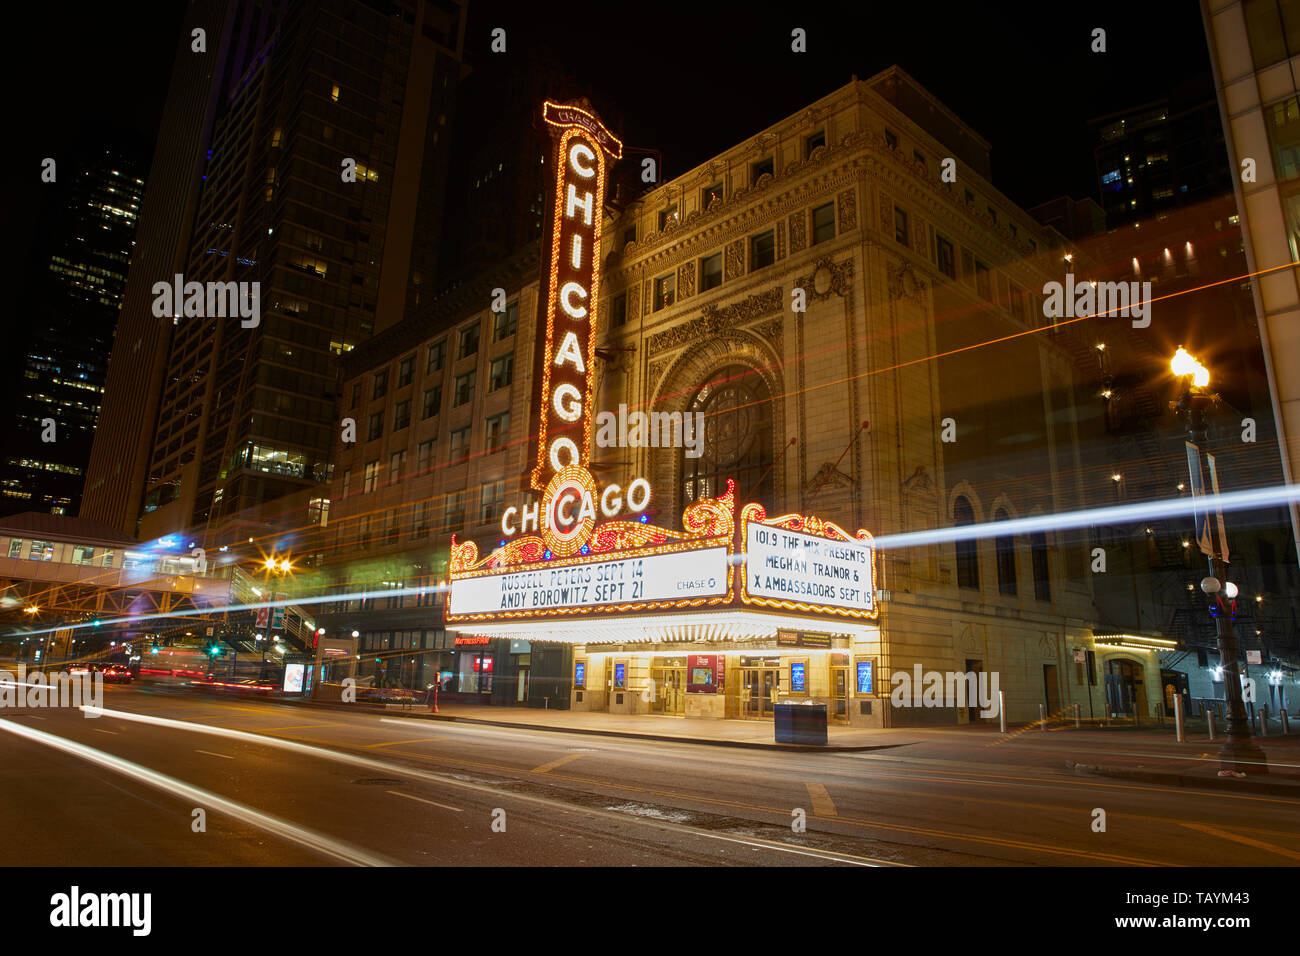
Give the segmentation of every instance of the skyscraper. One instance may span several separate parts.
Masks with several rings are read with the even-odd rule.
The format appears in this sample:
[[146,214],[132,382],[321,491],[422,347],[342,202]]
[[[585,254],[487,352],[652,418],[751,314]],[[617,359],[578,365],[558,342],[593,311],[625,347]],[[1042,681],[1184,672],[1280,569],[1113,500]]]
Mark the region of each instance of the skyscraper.
[[[435,242],[415,242],[417,230],[437,229],[447,151],[445,132],[459,75],[464,21],[462,4],[449,0],[373,5],[346,0],[257,4],[235,0],[216,15],[223,28],[208,35],[208,61],[181,48],[173,81],[173,96],[194,96],[204,84],[211,123],[195,131],[192,115],[168,106],[159,149],[196,147],[175,190],[192,196],[192,222],[158,241],[171,253],[134,272],[136,320],[156,335],[155,354],[165,354],[155,422],[137,419],[134,427],[151,433],[146,466],[118,506],[130,530],[148,538],[184,528],[225,538],[301,525],[308,503],[322,521],[328,509],[329,448],[338,427],[336,358],[401,316],[414,275],[433,275]],[[174,304],[157,317],[155,283],[173,284],[177,274],[187,283],[240,283],[241,306],[258,309],[242,316]],[[135,343],[121,342],[122,362],[130,365]],[[111,383],[107,401],[132,401]],[[165,220],[177,213],[166,207],[156,214]]]
[[126,140],[56,156],[56,180],[44,187],[51,190],[20,312],[24,319],[14,327],[20,344],[6,358],[13,372],[4,376],[13,416],[6,454],[0,465],[0,512],[29,510],[76,514],[105,382],[108,357],[126,280],[144,186],[145,157],[143,148]]

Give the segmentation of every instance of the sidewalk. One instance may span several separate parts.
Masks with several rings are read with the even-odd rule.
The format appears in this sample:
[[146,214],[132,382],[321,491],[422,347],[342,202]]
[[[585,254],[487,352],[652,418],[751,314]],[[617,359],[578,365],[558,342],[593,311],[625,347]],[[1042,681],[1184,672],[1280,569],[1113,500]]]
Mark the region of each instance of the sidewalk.
[[[1246,766],[1242,777],[1220,775],[1219,751],[1223,743],[1221,734],[1213,743],[1204,734],[1189,735],[1184,743],[1178,743],[1171,731],[1084,731],[1053,733],[1053,741],[1071,754],[1065,766],[1077,773],[1118,778],[1173,786],[1230,791],[1274,794],[1300,799],[1300,735],[1252,737],[1253,744],[1264,752],[1268,764],[1266,774]],[[1112,752],[1092,749],[1102,743]]]
[[907,745],[923,739],[904,730],[867,730],[835,725],[828,726],[828,745],[784,744],[775,742],[774,721],[692,718],[651,715],[631,715],[458,704],[440,704],[438,715],[431,714],[424,704],[404,709],[394,708],[386,710],[387,715],[526,729],[674,742],[803,752],[868,751]]

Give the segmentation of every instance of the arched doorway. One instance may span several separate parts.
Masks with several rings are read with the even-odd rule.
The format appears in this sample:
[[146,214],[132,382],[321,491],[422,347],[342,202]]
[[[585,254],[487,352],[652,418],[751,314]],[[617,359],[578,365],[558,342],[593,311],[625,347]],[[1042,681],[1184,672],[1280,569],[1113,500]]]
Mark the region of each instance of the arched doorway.
[[683,448],[681,474],[682,506],[725,493],[727,478],[736,481],[736,495],[747,501],[757,501],[770,509],[774,507],[772,400],[770,390],[761,376],[753,370],[739,365],[730,365],[712,374],[706,384],[699,388],[686,408],[687,414],[702,413],[703,440],[701,457],[691,458]]
[[1114,658],[1106,662],[1105,682],[1108,711],[1112,717],[1131,717],[1142,718],[1148,716],[1143,665],[1135,660],[1124,658]]

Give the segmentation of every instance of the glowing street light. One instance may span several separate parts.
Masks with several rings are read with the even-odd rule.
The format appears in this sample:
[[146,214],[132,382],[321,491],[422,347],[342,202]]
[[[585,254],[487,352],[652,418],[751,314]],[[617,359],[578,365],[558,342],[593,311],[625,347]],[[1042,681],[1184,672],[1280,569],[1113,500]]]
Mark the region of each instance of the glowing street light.
[[1171,361],[1171,367],[1174,374],[1179,377],[1192,376],[1195,387],[1203,388],[1209,385],[1209,373],[1207,368],[1200,363],[1182,347],[1180,346]]

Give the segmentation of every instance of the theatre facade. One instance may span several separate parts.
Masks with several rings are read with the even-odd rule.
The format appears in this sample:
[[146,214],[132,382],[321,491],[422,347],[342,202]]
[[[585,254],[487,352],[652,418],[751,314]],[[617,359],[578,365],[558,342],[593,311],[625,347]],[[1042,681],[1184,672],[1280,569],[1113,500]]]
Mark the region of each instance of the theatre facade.
[[340,447],[327,541],[335,587],[364,592],[382,580],[403,590],[384,607],[348,606],[338,622],[365,632],[379,612],[419,624],[453,691],[492,701],[615,713],[770,719],[775,699],[824,701],[833,721],[868,727],[991,721],[975,704],[890,702],[891,674],[928,671],[996,674],[1012,722],[1082,705],[1084,716],[1107,709],[1106,678],[1121,660],[1133,691],[1156,701],[1160,684],[1154,653],[1095,640],[1087,540],[1051,531],[876,549],[876,538],[1072,510],[1090,505],[1071,366],[1034,293],[1062,273],[1060,241],[989,185],[988,145],[899,68],[848,85],[691,171],[621,204],[603,194],[623,147],[585,103],[542,106],[552,136],[550,236],[345,356],[344,414],[358,422],[358,441]]

